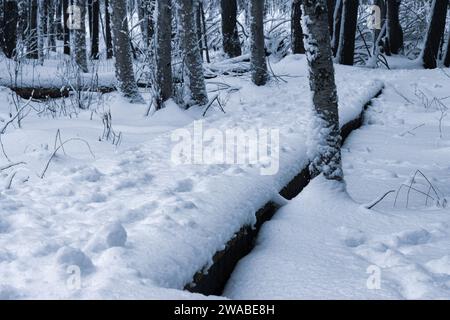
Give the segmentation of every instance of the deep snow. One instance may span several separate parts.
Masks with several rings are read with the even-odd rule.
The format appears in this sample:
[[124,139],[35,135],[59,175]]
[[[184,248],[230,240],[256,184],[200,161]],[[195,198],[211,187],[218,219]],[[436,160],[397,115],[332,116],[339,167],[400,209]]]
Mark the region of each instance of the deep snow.
[[[446,74],[449,70],[400,70],[383,72],[378,70],[370,74],[383,80],[386,86],[383,95],[376,99],[366,114],[365,126],[351,134],[342,150],[347,192],[339,184],[327,182],[321,177],[315,180],[296,198],[278,212],[273,219],[263,226],[255,249],[238,264],[223,295],[235,299],[446,299],[450,298],[450,262],[448,250],[450,246],[450,209],[445,205],[450,193],[450,120],[444,117],[441,137],[439,126],[441,114],[437,103],[428,103],[436,97],[449,106],[450,79]],[[397,190],[404,183],[399,193],[391,193],[371,210],[366,208],[389,190]],[[419,174],[412,181],[415,171],[419,169],[436,188],[439,198],[434,193],[426,179]],[[408,187],[412,184],[416,190],[410,190],[408,203]],[[429,192],[434,199],[424,196]],[[382,283],[376,285],[378,278]]]
[[[203,124],[205,128],[279,129],[280,133],[280,170],[274,176],[261,176],[260,169],[266,164],[246,165],[174,165],[170,157],[174,144],[171,138],[173,131],[182,127],[192,131],[194,120],[202,119],[203,110],[193,108],[185,112],[173,104],[149,117],[145,117],[148,105],[130,105],[115,93],[105,95],[91,105],[91,110],[80,111],[66,105],[67,115],[52,113],[48,105],[35,103],[19,129],[15,123],[1,137],[6,153],[13,163],[25,162],[1,171],[0,213],[0,298],[195,298],[206,298],[180,290],[190,281],[195,272],[202,269],[243,224],[254,222],[254,212],[269,200],[308,163],[306,137],[310,119],[310,98],[305,61],[303,56],[289,56],[272,67],[284,81],[274,81],[262,89],[252,86],[247,75],[240,77],[222,76],[208,82],[211,97],[219,91],[227,114],[222,113],[216,106],[208,112]],[[384,71],[336,66],[341,124],[358,116],[364,103],[378,91],[382,84],[379,79],[391,85],[398,83],[407,86],[416,78],[434,93],[434,83],[447,83],[441,71]],[[385,186],[372,190],[366,179],[353,185],[349,167],[345,167],[350,193],[359,203],[369,201],[391,186]],[[113,130],[122,134],[122,143],[117,147],[102,138],[102,113],[111,110]],[[59,128],[63,140],[76,137],[88,142],[96,158],[91,155],[83,141],[72,140],[56,153],[43,180],[39,178],[54,150],[55,136]],[[14,111],[9,89],[0,90],[0,117],[6,121]],[[349,208],[358,207],[344,195],[330,192],[330,196],[338,198]],[[245,295],[245,285],[238,284],[242,291],[234,293],[227,289],[227,296]],[[344,151],[344,163],[350,162],[356,169],[356,160],[350,160]],[[81,271],[81,288],[77,289],[76,274]],[[298,236],[307,225],[298,221]],[[342,259],[353,259],[345,254],[350,250],[344,246]],[[293,282],[291,296],[300,297]],[[392,115],[387,112],[378,121],[387,121]],[[406,121],[393,128],[411,128]],[[229,93],[219,82],[225,83],[234,89]],[[385,164],[381,162],[373,165],[377,169],[384,169]],[[434,124],[436,113],[426,112]],[[445,160],[446,150],[442,149],[438,158]],[[1,168],[9,162],[1,154]],[[327,246],[322,246],[324,256],[330,253]],[[406,103],[396,95],[396,104]],[[352,187],[362,193],[353,195]],[[443,261],[432,264],[438,269]],[[322,262],[329,265],[329,260],[324,258]],[[266,279],[260,283],[270,285]],[[428,136],[423,143],[431,142]],[[358,282],[355,277],[349,284]],[[351,289],[345,286],[342,293]],[[355,169],[355,179],[360,178]],[[80,270],[72,269],[75,264]]]

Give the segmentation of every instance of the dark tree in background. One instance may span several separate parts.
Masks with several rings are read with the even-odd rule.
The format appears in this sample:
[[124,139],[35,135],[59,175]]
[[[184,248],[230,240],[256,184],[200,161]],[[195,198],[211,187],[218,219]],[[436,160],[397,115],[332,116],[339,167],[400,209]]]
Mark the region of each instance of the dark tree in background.
[[447,43],[447,48],[445,57],[444,61],[444,65],[447,67],[450,67],[450,31],[449,33]]
[[431,19],[425,40],[424,47],[422,52],[423,64],[425,68],[430,69],[436,68],[437,66],[439,47],[444,34],[445,28],[446,17],[448,5],[448,0],[433,0],[431,14]]
[[343,0],[336,0],[336,3],[334,8],[333,17],[333,33],[331,44],[334,57],[335,56],[336,56],[338,51],[340,38],[340,30],[341,28],[342,16]]
[[264,0],[249,0],[250,22],[251,38],[250,42],[252,81],[258,86],[265,85],[268,79],[267,65],[265,51],[264,28],[263,20],[264,16]]
[[99,24],[100,4],[99,0],[88,0],[88,5],[90,33],[91,38],[90,39],[90,50],[91,48],[90,55],[91,59],[99,59]]
[[345,65],[354,65],[355,39],[356,32],[358,12],[359,0],[343,0],[342,18],[341,25],[341,35],[340,37],[338,51],[336,56],[339,63]]
[[38,15],[38,0],[31,0],[29,14],[29,33],[27,51],[27,57],[31,59],[37,59],[39,58],[38,51],[38,25],[37,21]]
[[238,33],[237,24],[237,0],[221,0],[220,5],[221,3],[222,27],[222,31],[223,49],[226,54],[230,57],[236,57],[242,55],[240,41]]
[[155,17],[155,49],[156,71],[156,77],[155,82],[157,94],[156,109],[161,108],[164,102],[172,97],[173,88],[172,79],[172,65],[171,61],[172,51],[172,37],[171,39],[172,31],[172,7],[171,0],[156,0]]
[[291,21],[291,32],[292,52],[295,54],[301,54],[305,53],[304,43],[303,42],[303,32],[301,24],[301,20],[302,10],[301,11],[302,0],[292,0]]
[[336,88],[330,42],[330,37],[328,21],[327,3],[326,0],[303,0],[304,15],[310,17],[304,22],[306,25],[305,40],[307,51],[307,57],[309,69],[309,79],[311,91],[313,95],[313,104],[318,126],[313,129],[317,136],[314,137],[318,145],[317,154],[310,167],[311,175],[314,177],[322,172],[327,179],[340,181],[343,180],[343,173],[341,165],[341,158],[340,147],[341,141],[338,110],[338,100]]
[[401,49],[403,48],[403,31],[400,22],[399,15],[401,0],[387,0],[387,38],[389,49],[392,54],[399,54]]
[[6,13],[3,18],[3,22],[4,26],[3,28],[3,47],[4,53],[8,58],[12,58],[14,55],[16,47],[17,25],[18,14],[18,10],[17,1],[6,0],[4,3],[4,13]]
[[113,46],[112,41],[111,28],[110,5],[109,0],[105,0],[104,7],[105,5],[105,37],[106,51],[106,55],[107,59],[111,59],[113,56]]
[[328,23],[330,35],[330,39],[334,38],[333,37],[334,21],[334,14],[336,2],[338,0],[327,0],[328,19]]
[[68,12],[69,0],[61,0],[62,2],[63,17],[63,21],[64,41],[63,39],[64,45],[64,54],[70,55],[70,31],[68,23],[69,16]]

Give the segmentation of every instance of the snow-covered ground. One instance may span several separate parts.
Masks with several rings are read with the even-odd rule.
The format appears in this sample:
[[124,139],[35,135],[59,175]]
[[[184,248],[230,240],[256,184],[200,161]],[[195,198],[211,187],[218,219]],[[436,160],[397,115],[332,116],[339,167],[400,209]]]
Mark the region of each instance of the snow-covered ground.
[[[376,99],[366,115],[366,125],[351,135],[342,150],[346,184],[346,191],[339,184],[327,182],[321,177],[315,180],[296,198],[278,212],[273,219],[263,226],[255,249],[239,263],[223,295],[235,299],[422,299],[450,298],[450,209],[447,202],[450,195],[450,119],[444,116],[440,130],[440,119],[445,108],[433,98],[438,98],[443,105],[450,106],[450,79],[448,70],[406,70],[384,71],[376,70],[367,75],[384,81],[386,86],[383,95]],[[390,190],[395,190],[370,210],[367,209]]]
[[[225,115],[215,105],[201,124],[206,128],[215,128],[224,131],[231,128],[279,130],[280,149],[279,170],[273,175],[260,175],[261,171],[268,163],[240,165],[177,165],[170,160],[175,143],[171,140],[174,129],[182,127],[193,131],[193,120],[201,120],[203,110],[193,108],[188,111],[180,110],[174,103],[150,117],[144,117],[147,105],[129,105],[115,93],[106,95],[98,102],[93,96],[92,110],[80,111],[68,104],[64,107],[32,102],[29,114],[21,121],[22,129],[14,122],[1,137],[6,155],[14,165],[1,171],[2,188],[0,195],[0,298],[160,298],[197,297],[178,290],[191,281],[194,273],[212,261],[212,257],[243,225],[255,221],[254,212],[273,197],[308,161],[306,154],[306,133],[309,121],[310,99],[305,60],[302,56],[290,56],[274,66],[275,72],[285,80],[260,88],[251,85],[248,76],[238,77],[223,76],[213,80],[207,85],[213,96],[220,87]],[[360,78],[359,70],[344,69],[338,73],[342,123],[358,116],[364,103],[380,89],[380,82]],[[111,110],[113,131],[123,134],[118,148],[102,138],[102,113]],[[0,90],[1,116],[5,123],[15,109],[9,89]],[[70,266],[80,266],[82,289],[74,290],[66,281],[76,281],[77,270],[72,270]],[[69,141],[52,157],[55,148],[71,137],[78,139]],[[235,89],[228,95],[223,82]],[[10,163],[2,154],[2,168]],[[67,116],[59,114],[63,108]]]
[[[240,77],[223,76],[209,81],[208,88],[212,97],[219,92],[226,114],[214,105],[203,120],[203,110],[194,107],[185,112],[173,104],[149,117],[145,117],[148,105],[131,105],[114,93],[104,95],[99,101],[94,94],[91,109],[82,111],[70,105],[31,103],[19,129],[15,120],[0,137],[5,150],[0,155],[0,298],[205,298],[181,290],[198,270],[211,263],[212,256],[245,224],[254,222],[254,212],[279,192],[307,163],[307,132],[310,121],[310,96],[304,56],[290,56],[271,67],[283,79],[259,88],[251,85],[248,75]],[[386,91],[370,112],[369,125],[351,138],[343,151],[348,190],[355,202],[344,193],[318,180],[265,226],[256,250],[241,263],[226,291],[227,297],[307,298],[305,287],[330,283],[334,296],[325,289],[310,290],[319,297],[358,297],[356,288],[363,279],[360,297],[415,297],[402,291],[411,289],[405,283],[413,283],[429,270],[444,267],[445,235],[444,220],[448,210],[423,208],[423,199],[415,193],[410,196],[414,210],[404,208],[405,193],[400,193],[397,208],[392,209],[392,195],[370,211],[361,209],[361,205],[398,186],[419,167],[447,196],[449,142],[448,118],[444,118],[443,139],[439,138],[437,111],[425,110],[414,93],[414,82],[429,96],[443,97],[448,91],[450,79],[441,71],[386,71],[336,66],[341,124],[358,116],[364,103],[386,83]],[[231,128],[279,130],[280,151],[279,170],[273,175],[261,175],[261,171],[273,163],[263,161],[256,164],[177,165],[173,160],[173,133],[182,128],[192,132],[200,123],[205,129],[217,129],[221,132]],[[373,264],[382,267],[382,291],[365,291],[366,267]],[[0,88],[0,130],[15,111],[11,91]],[[103,129],[102,116],[111,111],[113,132],[121,134],[121,144],[116,146],[102,137]],[[383,246],[388,246],[389,264],[395,264],[402,257],[411,263],[406,268],[386,269],[382,264]],[[321,209],[322,217],[302,205],[304,215],[315,214],[309,219],[301,216],[297,205],[303,201]],[[294,229],[296,233],[269,231],[277,222]],[[286,254],[285,262],[278,271],[271,266],[277,255]],[[414,280],[393,282],[396,274],[406,274]],[[294,269],[290,279],[283,279],[283,267]],[[246,263],[252,263],[252,274],[242,278]],[[430,276],[429,284],[445,281],[445,276]],[[432,245],[436,254],[413,252]],[[427,123],[408,134],[401,134],[423,122]],[[259,253],[266,264],[254,265]],[[337,265],[341,268],[326,273],[325,268]],[[390,150],[375,147],[387,141]],[[315,230],[326,232],[327,242]],[[62,147],[52,156],[61,143],[73,137]]]

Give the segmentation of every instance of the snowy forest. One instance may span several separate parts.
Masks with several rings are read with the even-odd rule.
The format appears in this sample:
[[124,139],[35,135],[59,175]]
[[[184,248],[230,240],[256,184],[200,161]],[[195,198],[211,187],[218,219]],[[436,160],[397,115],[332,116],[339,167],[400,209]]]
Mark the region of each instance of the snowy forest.
[[[357,300],[450,299],[450,17],[450,0],[0,0],[0,300],[69,299],[222,300],[315,300],[346,299]],[[181,306],[173,311],[173,315],[213,316],[218,310]],[[274,310],[260,308],[228,310],[255,315]]]

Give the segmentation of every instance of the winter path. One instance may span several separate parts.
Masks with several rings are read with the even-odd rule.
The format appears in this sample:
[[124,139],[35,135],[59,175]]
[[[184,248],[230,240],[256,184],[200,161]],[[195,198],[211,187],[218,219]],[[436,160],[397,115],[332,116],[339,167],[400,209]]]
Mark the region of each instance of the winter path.
[[[254,223],[254,212],[276,195],[308,162],[306,136],[310,119],[310,96],[305,62],[302,56],[290,56],[272,67],[286,82],[273,82],[265,87],[257,88],[250,84],[247,77],[221,77],[207,85],[210,91],[217,91],[219,81],[240,90],[229,95],[224,92],[226,114],[211,108],[202,126],[224,131],[229,128],[254,129],[280,129],[280,161],[277,175],[262,176],[259,170],[268,164],[246,165],[176,165],[170,160],[174,143],[171,139],[172,130],[182,127],[192,131],[194,120],[202,119],[203,110],[193,109],[185,112],[172,105],[149,118],[142,117],[148,106],[130,105],[111,94],[97,108],[76,114],[54,116],[47,107],[38,114],[32,112],[23,120],[21,129],[10,127],[1,138],[11,161],[26,163],[2,171],[3,188],[0,193],[0,298],[189,298],[203,297],[179,290],[192,280],[192,276],[211,261],[213,255],[244,225]],[[381,88],[381,82],[369,79],[361,81],[361,70],[337,67],[337,74],[341,111],[341,124],[359,116],[362,106]],[[116,149],[106,141],[98,141],[102,130],[101,111],[111,111],[114,129],[123,133],[122,145]],[[60,151],[55,155],[43,180],[38,178],[52,153],[58,128],[64,139],[75,137],[88,141],[96,157],[91,156],[83,143],[75,141],[65,145],[65,154]],[[10,90],[1,89],[1,117],[6,120],[13,107],[10,103]],[[77,272],[81,273],[80,287],[67,286]],[[42,110],[42,105],[35,103],[34,107]],[[74,265],[81,270],[69,269]]]
[[[371,70],[367,76],[384,80],[385,90],[366,113],[365,126],[351,134],[342,151],[347,190],[320,177],[312,181],[299,196],[278,211],[274,218],[263,226],[254,250],[239,263],[229,281],[224,293],[226,297],[238,299],[405,299],[450,298],[450,209],[446,205],[450,192],[450,119],[445,117],[440,124],[442,106],[435,98],[449,106],[450,78],[446,75],[449,70],[393,70],[389,71]],[[366,207],[389,190],[397,191],[403,183],[395,203],[396,193],[391,193],[371,210]],[[417,169],[425,175],[426,179],[419,174],[413,177]]]

